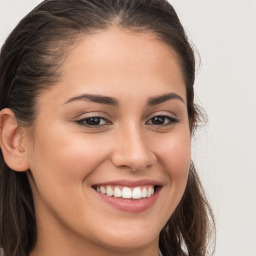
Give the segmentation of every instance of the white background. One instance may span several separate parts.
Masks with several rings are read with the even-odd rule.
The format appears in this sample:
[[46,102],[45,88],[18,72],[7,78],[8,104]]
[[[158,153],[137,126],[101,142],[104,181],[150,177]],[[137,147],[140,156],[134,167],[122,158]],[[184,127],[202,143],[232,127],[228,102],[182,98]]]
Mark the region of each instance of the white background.
[[[202,64],[198,70],[195,88],[198,103],[204,108],[208,115],[208,124],[199,130],[195,138],[195,142],[193,146],[193,155],[206,189],[214,208],[217,224],[217,241],[216,256],[256,256],[256,169],[255,165],[256,155],[256,15],[256,0],[171,0],[190,38],[200,53]],[[0,0],[0,46],[8,34],[22,17],[41,1],[39,0]]]

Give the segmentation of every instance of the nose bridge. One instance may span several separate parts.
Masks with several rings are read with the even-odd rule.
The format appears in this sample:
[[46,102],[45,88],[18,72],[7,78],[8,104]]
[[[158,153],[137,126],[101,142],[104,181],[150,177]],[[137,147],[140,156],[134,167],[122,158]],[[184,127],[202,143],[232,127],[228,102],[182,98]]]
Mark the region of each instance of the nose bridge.
[[147,142],[145,134],[142,127],[139,124],[131,123],[130,124],[125,126],[126,127],[118,129],[117,140],[117,146],[113,156],[113,163],[117,166],[124,166],[128,167],[132,170],[136,171],[137,170],[142,170],[152,165],[155,160],[155,156]]

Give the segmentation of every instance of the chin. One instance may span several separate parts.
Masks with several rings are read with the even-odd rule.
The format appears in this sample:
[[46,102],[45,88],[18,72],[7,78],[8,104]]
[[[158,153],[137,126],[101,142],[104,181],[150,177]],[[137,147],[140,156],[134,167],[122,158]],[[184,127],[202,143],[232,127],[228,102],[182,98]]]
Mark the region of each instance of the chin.
[[138,228],[134,228],[130,227],[129,230],[123,230],[120,232],[115,232],[113,229],[111,233],[108,230],[108,233],[102,240],[106,247],[116,248],[116,250],[127,250],[127,251],[141,248],[145,247],[150,244],[156,242],[158,243],[159,236],[159,232],[155,230],[149,228],[145,228],[142,230],[138,230]]

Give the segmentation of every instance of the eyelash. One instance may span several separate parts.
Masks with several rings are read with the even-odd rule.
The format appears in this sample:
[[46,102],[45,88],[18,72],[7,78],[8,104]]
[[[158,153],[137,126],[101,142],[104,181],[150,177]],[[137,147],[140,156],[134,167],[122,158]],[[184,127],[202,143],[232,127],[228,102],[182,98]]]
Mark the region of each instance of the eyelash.
[[[179,120],[175,117],[167,115],[163,115],[159,114],[161,115],[156,115],[149,119],[146,123],[147,125],[151,120],[151,123],[152,125],[157,127],[158,126],[162,127],[166,126],[170,126],[171,125],[179,122]],[[152,120],[155,120],[155,122],[157,118],[159,119],[160,117],[160,121],[162,121],[165,123],[161,124],[154,124],[153,125]],[[167,119],[167,124],[166,122]]]
[[[156,127],[163,127],[172,125],[179,122],[179,120],[175,117],[167,115],[163,115],[159,114],[152,117],[148,120],[146,122],[147,125],[152,125]],[[97,128],[112,124],[112,123],[105,118],[100,116],[91,116],[93,117],[89,117],[78,120],[76,122],[80,125],[86,126],[92,128]],[[158,121],[162,122],[162,124],[155,124],[151,121]],[[90,121],[95,123],[93,124],[88,124]],[[103,124],[101,123],[104,122]]]
[[[110,124],[110,123],[107,119],[100,116],[91,116],[93,117],[89,117],[81,119],[77,121],[78,124],[83,125],[89,127],[95,128],[104,126]],[[94,119],[96,119],[101,122],[98,124],[89,124],[85,122],[91,121],[90,120],[94,122],[97,121]],[[106,123],[104,124],[100,124],[102,121]]]

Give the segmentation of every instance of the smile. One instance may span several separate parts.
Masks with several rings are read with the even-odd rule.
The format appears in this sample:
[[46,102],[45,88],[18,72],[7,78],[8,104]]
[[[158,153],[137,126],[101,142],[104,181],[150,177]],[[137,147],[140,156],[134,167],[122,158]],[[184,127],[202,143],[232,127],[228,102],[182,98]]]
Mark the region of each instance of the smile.
[[96,193],[99,198],[109,205],[119,210],[132,213],[138,212],[142,212],[152,207],[156,202],[160,192],[162,186],[159,182],[147,180],[130,181],[124,180],[120,180],[118,181],[114,181],[102,184],[96,184],[92,186],[93,189]]
[[100,186],[94,186],[94,188],[97,192],[108,196],[109,197],[113,197],[127,199],[137,199],[148,198],[154,195],[155,187],[154,185],[139,186],[135,187],[119,186],[106,185],[102,185]]

